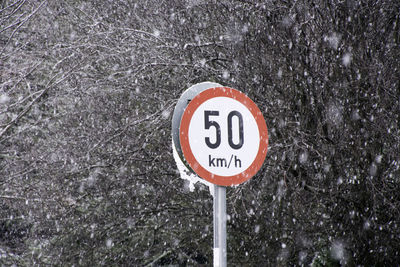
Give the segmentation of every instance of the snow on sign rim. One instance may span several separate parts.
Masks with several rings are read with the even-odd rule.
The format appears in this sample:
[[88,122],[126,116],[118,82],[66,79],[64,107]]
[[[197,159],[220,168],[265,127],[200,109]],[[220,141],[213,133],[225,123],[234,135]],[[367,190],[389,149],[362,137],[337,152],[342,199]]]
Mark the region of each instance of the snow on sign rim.
[[258,172],[266,157],[268,146],[268,131],[263,115],[255,103],[242,92],[228,87],[216,87],[204,90],[194,97],[187,106],[182,116],[179,133],[182,150],[184,157],[194,172],[207,181],[217,185],[225,186],[238,185],[248,180]]

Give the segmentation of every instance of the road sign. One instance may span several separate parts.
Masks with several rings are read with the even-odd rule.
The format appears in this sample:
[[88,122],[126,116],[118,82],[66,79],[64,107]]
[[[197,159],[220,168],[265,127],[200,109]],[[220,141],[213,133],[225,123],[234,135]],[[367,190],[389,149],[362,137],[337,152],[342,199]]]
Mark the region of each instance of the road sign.
[[179,131],[181,120],[183,114],[185,109],[190,101],[198,94],[203,91],[207,89],[217,87],[221,87],[222,85],[212,82],[204,82],[193,85],[189,88],[183,92],[176,105],[174,111],[172,121],[172,142],[181,160],[184,162],[184,159],[181,147],[179,136]]
[[179,134],[181,147],[184,157],[191,168],[202,178],[214,184],[224,186],[236,185],[246,181],[256,174],[263,164],[268,149],[268,133],[265,121],[261,112],[255,103],[242,92],[228,87],[213,87],[205,90],[197,94],[189,103],[182,116]]

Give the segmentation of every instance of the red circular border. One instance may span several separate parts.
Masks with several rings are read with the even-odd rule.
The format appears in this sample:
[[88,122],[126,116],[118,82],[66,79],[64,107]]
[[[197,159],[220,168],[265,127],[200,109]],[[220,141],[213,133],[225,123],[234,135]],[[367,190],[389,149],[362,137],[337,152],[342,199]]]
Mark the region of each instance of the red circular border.
[[[183,114],[180,125],[180,141],[184,157],[194,172],[195,172],[202,178],[214,184],[224,186],[238,185],[248,180],[258,172],[264,162],[268,148],[268,130],[263,115],[255,103],[243,93],[234,89],[226,87],[217,87],[213,88],[207,89],[197,95],[190,101]],[[199,106],[206,101],[215,97],[228,97],[238,101],[248,108],[251,113],[254,117],[258,126],[260,137],[260,143],[258,152],[255,159],[251,165],[244,172],[231,176],[220,176],[210,172],[201,166],[194,156],[190,146],[188,135],[190,122],[194,113]]]

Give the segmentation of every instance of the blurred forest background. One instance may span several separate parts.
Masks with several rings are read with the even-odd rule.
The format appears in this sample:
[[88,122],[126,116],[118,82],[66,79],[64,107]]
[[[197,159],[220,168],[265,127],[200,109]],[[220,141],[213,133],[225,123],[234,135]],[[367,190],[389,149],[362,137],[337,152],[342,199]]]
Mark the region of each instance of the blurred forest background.
[[270,145],[266,161],[259,173],[245,184],[227,189],[228,266],[395,266],[400,260],[400,1],[314,0],[281,1],[269,0],[153,0],[139,1],[117,0],[67,0],[63,1],[17,0],[0,0],[0,266],[185,266],[212,265],[212,198],[207,187],[198,184],[192,193],[187,182],[181,179],[172,156],[171,139],[171,118],[175,103],[185,89],[198,82],[213,81],[245,92],[263,111],[269,130]]

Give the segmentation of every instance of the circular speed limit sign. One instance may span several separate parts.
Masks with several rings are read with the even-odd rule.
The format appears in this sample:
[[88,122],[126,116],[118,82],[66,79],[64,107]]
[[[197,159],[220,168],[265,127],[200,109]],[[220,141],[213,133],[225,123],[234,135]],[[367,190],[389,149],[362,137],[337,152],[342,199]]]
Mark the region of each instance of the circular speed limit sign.
[[228,186],[242,183],[254,176],[261,167],[267,154],[268,142],[268,133],[266,123],[260,110],[253,101],[240,91],[226,87],[218,87],[205,90],[194,97],[190,102],[183,113],[179,132],[181,145],[184,157],[194,172],[204,179],[216,185]]

